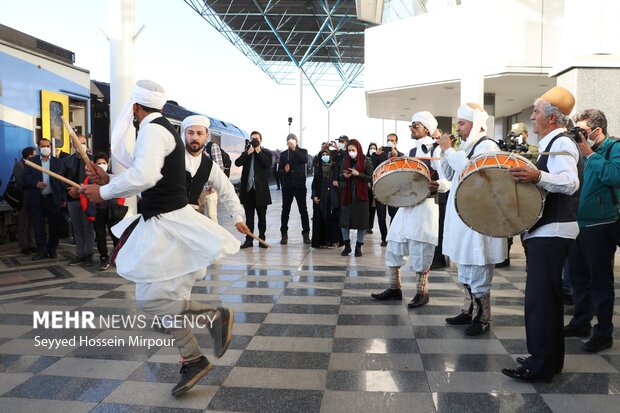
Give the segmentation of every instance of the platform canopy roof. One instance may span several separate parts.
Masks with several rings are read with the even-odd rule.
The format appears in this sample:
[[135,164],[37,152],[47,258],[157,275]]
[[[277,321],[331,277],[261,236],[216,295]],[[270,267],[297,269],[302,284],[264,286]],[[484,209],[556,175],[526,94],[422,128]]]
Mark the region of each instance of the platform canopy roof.
[[364,30],[373,25],[357,19],[355,0],[236,0],[232,1],[212,0],[183,0],[278,84],[296,84],[300,69],[327,108],[349,87],[363,87],[361,76],[364,65]]

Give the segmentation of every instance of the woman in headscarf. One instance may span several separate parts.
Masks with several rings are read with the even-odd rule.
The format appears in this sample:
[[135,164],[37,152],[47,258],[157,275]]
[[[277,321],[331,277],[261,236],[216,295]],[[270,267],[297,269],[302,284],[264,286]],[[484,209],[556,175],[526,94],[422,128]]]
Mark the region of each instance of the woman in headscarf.
[[356,139],[352,139],[347,144],[347,150],[342,162],[341,169],[339,176],[339,186],[341,189],[341,196],[340,225],[344,244],[344,248],[341,255],[346,256],[351,253],[350,236],[350,229],[357,229],[357,242],[355,248],[355,257],[362,256],[362,249],[365,231],[368,227],[369,221],[369,204],[370,200],[368,186],[372,179],[373,168],[373,164],[363,153],[362,147]]
[[[369,226],[367,230],[366,229],[366,234],[373,234],[374,221],[376,210],[374,194],[372,190],[372,181],[368,183],[369,193]],[[378,147],[376,143],[371,142],[368,147],[366,155],[367,159],[371,159],[372,155],[376,153]]]
[[328,147],[321,150],[317,156],[319,164],[315,166],[315,170],[311,187],[311,196],[313,204],[312,248],[335,248],[339,239],[339,232],[338,222],[340,201],[338,195],[338,189],[333,183],[338,180],[338,170],[337,166],[334,162],[332,154]]

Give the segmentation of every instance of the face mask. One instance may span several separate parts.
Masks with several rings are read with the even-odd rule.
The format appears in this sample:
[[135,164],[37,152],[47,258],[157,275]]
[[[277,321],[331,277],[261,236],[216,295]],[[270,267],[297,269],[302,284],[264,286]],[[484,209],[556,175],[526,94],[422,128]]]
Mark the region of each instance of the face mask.
[[328,155],[322,155],[321,159],[323,163],[328,163],[330,160],[330,156]]
[[107,171],[108,167],[108,165],[104,163],[100,164],[97,164],[97,166],[98,166],[102,169],[104,170],[102,171]]
[[388,141],[386,145],[387,146],[394,148],[393,147],[395,146],[393,142],[392,141]]
[[349,151],[349,153],[348,151],[349,155],[352,159],[356,159],[357,157],[357,152]]
[[338,149],[340,150],[344,150],[345,146],[345,144],[344,143],[340,143],[339,141],[338,145]]
[[371,149],[369,152],[371,156],[372,155],[376,153],[376,150],[375,149]]
[[51,148],[49,147],[44,147],[40,148],[40,154],[43,156],[49,156],[51,153]]
[[256,139],[252,139],[251,141],[251,145],[255,148],[259,146],[260,146],[260,142]]
[[594,131],[591,131],[588,135],[586,139],[587,142],[590,147],[593,147],[595,143],[598,138],[598,136],[593,139],[595,140],[591,140],[590,137]]

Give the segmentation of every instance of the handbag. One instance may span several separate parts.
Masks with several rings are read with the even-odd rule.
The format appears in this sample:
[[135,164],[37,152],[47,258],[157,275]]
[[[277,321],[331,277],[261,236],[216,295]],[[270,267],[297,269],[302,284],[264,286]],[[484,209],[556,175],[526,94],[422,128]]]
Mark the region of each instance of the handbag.
[[22,207],[24,198],[23,192],[18,186],[14,175],[12,175],[8,183],[4,193],[2,197],[13,209],[18,210]]

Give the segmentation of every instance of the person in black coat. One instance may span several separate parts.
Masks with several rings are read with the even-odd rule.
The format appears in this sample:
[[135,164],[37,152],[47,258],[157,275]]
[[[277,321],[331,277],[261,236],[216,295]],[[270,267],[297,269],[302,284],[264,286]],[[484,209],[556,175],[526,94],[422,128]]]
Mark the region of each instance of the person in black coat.
[[[22,182],[28,193],[31,211],[31,216],[35,225],[35,236],[37,253],[33,258],[34,262],[45,258],[56,258],[59,239],[59,222],[61,215],[61,207],[65,204],[66,198],[65,185],[59,181],[33,168],[28,167],[23,171]],[[51,142],[45,138],[40,140],[38,144],[40,155],[29,159],[34,163],[60,175],[64,175],[64,163],[59,159],[51,156]],[[46,220],[49,231],[46,235]]]
[[317,156],[321,164],[315,167],[312,184],[313,217],[312,238],[312,248],[335,248],[339,240],[339,225],[338,227],[340,201],[339,196],[338,189],[333,182],[338,180],[338,168],[334,161],[332,152],[328,148],[321,150]]
[[25,191],[22,179],[23,172],[26,168],[24,161],[29,160],[36,156],[36,149],[33,147],[27,147],[22,150],[22,158],[17,161],[14,166],[13,171],[18,190],[23,193],[23,202],[18,211],[18,241],[20,248],[20,252],[25,255],[28,255],[33,252],[37,253],[35,246],[36,244],[34,240],[34,224],[30,216],[30,203],[28,199],[28,191]]
[[293,134],[287,135],[287,144],[288,148],[280,155],[279,170],[282,186],[282,194],[281,233],[281,244],[287,244],[288,240],[288,224],[291,206],[294,198],[296,201],[301,218],[303,240],[304,244],[310,244],[310,228],[306,202],[307,191],[306,188],[306,175],[305,171],[308,160],[307,150],[299,147],[297,137]]
[[[367,230],[366,229],[366,234],[373,234],[373,230],[376,210],[376,205],[372,185],[372,180],[369,185],[369,226]],[[372,157],[376,152],[378,148],[377,143],[371,142],[368,147],[366,155],[367,158],[372,160]],[[374,162],[372,166],[376,169]]]
[[[244,206],[246,217],[246,223],[252,233],[254,230],[254,217],[255,211],[258,216],[258,223],[259,237],[265,241],[266,225],[266,216],[267,206],[272,203],[270,194],[268,178],[272,165],[272,153],[261,146],[262,142],[262,137],[261,133],[257,131],[253,131],[250,136],[251,138],[246,146],[246,150],[235,160],[235,165],[239,167],[243,167],[242,172],[239,195],[241,202]],[[246,236],[246,240],[241,246],[241,248],[253,247],[253,240],[250,236]],[[263,244],[259,244],[260,247],[266,248]]]

